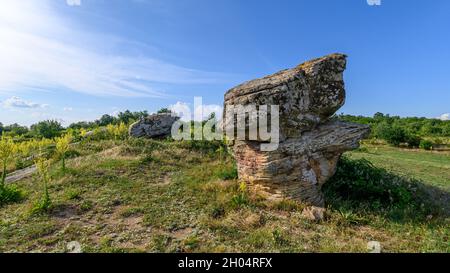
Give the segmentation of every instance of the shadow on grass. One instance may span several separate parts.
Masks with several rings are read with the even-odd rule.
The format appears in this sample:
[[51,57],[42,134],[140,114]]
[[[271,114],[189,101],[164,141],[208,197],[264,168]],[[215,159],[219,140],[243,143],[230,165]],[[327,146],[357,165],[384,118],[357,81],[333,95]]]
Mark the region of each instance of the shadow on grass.
[[431,218],[437,220],[442,220],[450,216],[450,193],[442,189],[427,184],[419,180],[403,177],[390,172],[384,169],[373,166],[372,163],[364,159],[354,160],[343,156],[339,161],[336,173],[324,186],[323,189],[327,203],[331,208],[343,212],[349,211],[359,214],[369,214],[381,216],[389,220],[399,222],[422,222],[429,221]]

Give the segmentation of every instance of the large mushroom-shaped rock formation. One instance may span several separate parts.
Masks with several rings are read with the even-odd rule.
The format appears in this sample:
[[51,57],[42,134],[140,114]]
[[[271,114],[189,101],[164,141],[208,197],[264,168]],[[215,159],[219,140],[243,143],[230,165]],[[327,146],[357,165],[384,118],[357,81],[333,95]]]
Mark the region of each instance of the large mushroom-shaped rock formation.
[[129,135],[133,137],[161,138],[163,138],[171,135],[172,125],[180,118],[169,113],[160,113],[156,114],[153,114],[143,118],[129,126]]
[[245,139],[231,142],[233,152],[237,162],[239,178],[249,182],[251,186],[266,194],[270,198],[289,198],[305,202],[317,206],[324,206],[324,200],[321,190],[322,185],[335,173],[337,162],[343,152],[357,148],[360,140],[369,133],[369,126],[338,121],[330,117],[344,104],[345,96],[343,73],[346,67],[346,56],[342,54],[334,54],[309,61],[291,69],[284,70],[266,77],[246,82],[230,90],[225,94],[224,113],[232,106],[241,105],[279,105],[279,136],[280,142],[277,150],[263,152],[260,148],[261,141]]

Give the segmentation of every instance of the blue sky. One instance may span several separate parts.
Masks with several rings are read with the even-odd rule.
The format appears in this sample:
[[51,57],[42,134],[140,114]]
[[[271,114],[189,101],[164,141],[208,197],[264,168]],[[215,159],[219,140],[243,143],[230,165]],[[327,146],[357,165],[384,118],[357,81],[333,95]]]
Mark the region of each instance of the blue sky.
[[217,111],[222,104],[225,91],[241,82],[266,75],[298,64],[309,59],[335,52],[342,52],[349,56],[346,74],[347,103],[339,112],[352,114],[371,115],[378,111],[395,115],[437,117],[450,112],[450,15],[450,0],[381,0],[381,6],[369,6],[366,0],[296,0],[290,1],[244,0],[2,0],[0,10],[0,122],[7,124],[15,122],[28,125],[43,119],[59,119],[66,125],[77,120],[92,120],[104,113],[113,114],[126,109],[155,111],[162,107],[191,107],[195,96],[201,96],[210,111]]

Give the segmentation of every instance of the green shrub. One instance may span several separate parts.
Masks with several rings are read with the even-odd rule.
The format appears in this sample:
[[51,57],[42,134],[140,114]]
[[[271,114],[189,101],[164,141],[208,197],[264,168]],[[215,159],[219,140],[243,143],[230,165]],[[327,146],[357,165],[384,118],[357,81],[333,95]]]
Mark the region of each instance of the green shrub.
[[50,182],[50,178],[49,171],[50,165],[49,161],[44,158],[38,158],[35,163],[36,163],[37,171],[42,183],[43,183],[43,192],[41,198],[37,201],[32,209],[32,213],[35,214],[44,212],[48,212],[50,210],[52,202],[49,194],[48,187],[48,183]]
[[415,182],[402,178],[390,173],[383,169],[374,167],[370,162],[364,159],[356,160],[351,160],[344,156],[339,161],[336,174],[324,185],[323,190],[327,198],[326,199],[332,203],[335,201],[348,201],[359,204],[362,204],[373,209],[379,209],[385,207],[405,207],[412,204],[413,198],[413,194],[415,191]]
[[385,123],[382,123],[377,126],[376,132],[377,136],[381,137],[381,138],[386,140],[389,144],[396,146],[399,146],[402,142],[406,142],[406,131],[402,127]]
[[236,165],[234,165],[230,168],[225,167],[219,170],[216,174],[217,177],[223,180],[233,180],[238,178],[238,174]]
[[216,140],[212,141],[202,140],[188,140],[182,142],[181,146],[188,149],[198,151],[205,153],[215,153],[223,144],[223,142]]
[[407,133],[405,136],[405,142],[409,144],[407,145],[410,147],[419,147],[421,140],[422,139],[418,136],[414,135],[410,133]]
[[245,182],[241,182],[238,187],[237,192],[236,194],[232,196],[231,201],[231,207],[233,208],[237,208],[242,207],[248,204],[249,202],[248,194],[247,190],[247,186]]
[[276,245],[279,246],[284,246],[289,245],[289,241],[288,238],[283,231],[277,228],[278,229],[273,230],[272,233],[273,239]]
[[79,190],[73,189],[69,189],[68,191],[67,189],[66,195],[67,199],[72,200],[80,199],[81,197],[81,191]]
[[36,124],[32,125],[31,126],[31,130],[34,136],[39,137],[48,138],[52,138],[60,136],[64,128],[62,127],[61,123],[55,120],[45,120],[47,121],[42,121]]
[[395,146],[399,146],[403,143],[407,143],[409,147],[419,147],[420,142],[421,138],[413,133],[407,130],[399,124],[393,123],[395,124],[390,124],[386,122],[382,122],[376,126],[374,131],[374,135],[385,140],[390,144]]
[[431,141],[427,140],[421,140],[420,143],[419,147],[422,149],[427,150],[431,150],[433,147],[433,143]]
[[12,185],[6,185],[2,187],[0,187],[0,206],[2,206],[8,204],[17,202],[23,199],[23,193],[16,186]]

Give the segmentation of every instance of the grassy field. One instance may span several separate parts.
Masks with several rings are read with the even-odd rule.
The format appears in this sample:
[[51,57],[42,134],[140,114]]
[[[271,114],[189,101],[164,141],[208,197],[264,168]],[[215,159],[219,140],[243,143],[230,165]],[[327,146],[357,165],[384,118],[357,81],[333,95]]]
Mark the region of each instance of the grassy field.
[[[52,209],[49,213],[31,214],[33,205],[42,193],[42,185],[35,176],[14,183],[26,193],[24,199],[18,203],[6,205],[0,208],[0,252],[65,252],[67,243],[71,241],[79,241],[84,252],[367,252],[367,242],[373,240],[380,241],[384,252],[450,252],[448,208],[446,206],[450,192],[450,155],[446,153],[402,150],[383,146],[365,146],[359,150],[348,154],[349,161],[364,158],[372,162],[374,170],[388,177],[388,187],[402,187],[411,181],[400,177],[405,176],[417,179],[411,204],[401,205],[395,201],[375,207],[364,201],[350,199],[331,187],[327,194],[328,208],[325,220],[318,222],[312,222],[301,215],[303,205],[291,201],[271,202],[262,199],[257,194],[246,191],[235,178],[235,169],[233,160],[218,143],[181,142],[145,140],[83,142],[73,147],[72,154],[78,156],[67,162],[68,170],[63,174],[55,163],[51,170],[50,195],[52,199]],[[376,167],[386,168],[393,174],[386,175]],[[337,175],[336,181],[343,178]]]
[[374,165],[382,167],[388,170],[401,175],[411,177],[422,180],[428,184],[436,186],[450,192],[450,152],[448,151],[439,152],[433,151],[427,151],[415,149],[401,149],[384,145],[379,146],[375,145],[363,145],[359,152],[353,152],[349,153],[351,157],[356,159],[365,158],[374,164]]

